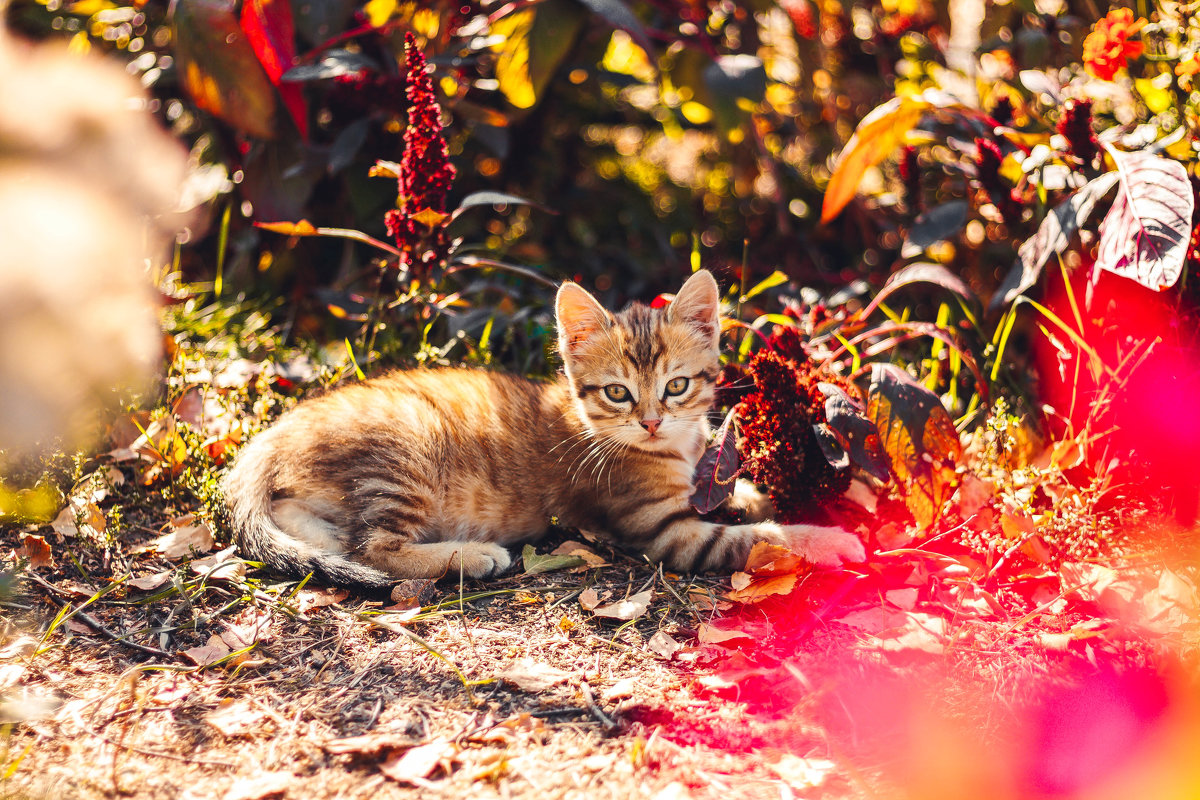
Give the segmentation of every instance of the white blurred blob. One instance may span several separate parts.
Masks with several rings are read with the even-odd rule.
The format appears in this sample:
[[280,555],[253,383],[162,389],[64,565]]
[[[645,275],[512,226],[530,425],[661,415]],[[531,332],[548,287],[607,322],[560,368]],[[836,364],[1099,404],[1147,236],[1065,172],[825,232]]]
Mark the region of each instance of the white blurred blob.
[[51,444],[82,445],[93,428],[96,412],[116,399],[117,390],[141,386],[154,372],[161,352],[156,297],[146,264],[160,263],[180,218],[173,216],[185,170],[185,150],[147,114],[145,91],[118,66],[101,58],[69,54],[64,45],[23,43],[0,29],[0,449],[12,456],[30,455]]

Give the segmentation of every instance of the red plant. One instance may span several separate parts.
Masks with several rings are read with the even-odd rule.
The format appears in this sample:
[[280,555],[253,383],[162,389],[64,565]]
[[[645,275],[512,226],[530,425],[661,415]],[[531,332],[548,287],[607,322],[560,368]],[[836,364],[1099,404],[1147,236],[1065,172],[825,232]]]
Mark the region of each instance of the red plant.
[[752,360],[748,370],[754,381],[754,390],[741,401],[736,410],[739,434],[738,449],[744,460],[746,470],[755,482],[767,485],[780,522],[793,523],[811,519],[813,506],[844,493],[850,483],[849,470],[835,470],[824,457],[812,425],[825,422],[824,395],[816,385],[821,382],[843,384],[840,379],[820,371],[804,354],[799,335],[794,329],[784,328]]
[[1129,59],[1138,57],[1143,53],[1144,45],[1140,42],[1130,41],[1130,37],[1138,33],[1146,23],[1145,19],[1135,19],[1132,10],[1125,8],[1117,8],[1109,11],[1106,17],[1098,21],[1083,43],[1083,59],[1086,69],[1098,78],[1111,81],[1119,71],[1125,68]]
[[1100,152],[1100,145],[1091,127],[1092,113],[1092,100],[1074,100],[1067,102],[1057,126],[1057,132],[1067,140],[1069,152],[1076,156],[1086,166],[1094,165]]
[[441,111],[435,95],[425,56],[417,46],[414,35],[410,31],[405,38],[405,56],[407,75],[406,95],[410,103],[409,122],[404,135],[405,150],[400,163],[398,208],[387,213],[385,220],[389,234],[393,236],[401,252],[400,267],[414,270],[419,278],[425,277],[431,267],[445,259],[447,242],[444,229],[447,195],[457,171],[450,162],[440,117]]

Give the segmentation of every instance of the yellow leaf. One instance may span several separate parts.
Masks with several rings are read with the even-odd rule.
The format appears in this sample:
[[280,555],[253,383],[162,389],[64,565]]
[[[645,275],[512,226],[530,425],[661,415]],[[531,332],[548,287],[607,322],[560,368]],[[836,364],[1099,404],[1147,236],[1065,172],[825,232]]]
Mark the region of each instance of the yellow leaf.
[[892,153],[931,105],[928,101],[917,97],[895,97],[877,107],[861,120],[853,135],[841,153],[824,195],[821,222],[826,223],[835,218],[854,196],[865,172]]
[[492,25],[492,34],[506,37],[503,44],[496,46],[500,53],[494,68],[500,90],[514,107],[524,109],[531,108],[538,98],[530,76],[530,33],[536,14],[536,8],[527,8],[502,18]]
[[380,27],[387,23],[395,12],[398,6],[398,0],[369,0],[363,8],[363,10],[367,17],[369,24],[376,27]]
[[425,208],[412,215],[412,219],[422,224],[431,229],[435,228],[441,225],[443,221],[447,219],[449,215],[430,208]]
[[631,76],[644,83],[653,81],[657,72],[644,50],[633,41],[629,34],[621,30],[615,30],[611,37],[606,51],[601,61],[602,68],[608,71]]

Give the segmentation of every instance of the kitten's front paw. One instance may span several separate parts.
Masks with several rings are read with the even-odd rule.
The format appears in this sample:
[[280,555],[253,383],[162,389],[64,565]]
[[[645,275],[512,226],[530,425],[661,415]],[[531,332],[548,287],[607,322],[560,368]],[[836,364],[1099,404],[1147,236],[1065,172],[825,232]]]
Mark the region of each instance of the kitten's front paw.
[[865,561],[866,556],[864,547],[860,539],[855,535],[837,527],[823,527],[803,525],[783,526],[784,534],[789,538],[791,548],[807,560],[816,565],[830,567],[839,566],[842,562],[859,563]]
[[[473,578],[481,578],[502,572],[510,566],[512,559],[507,549],[499,545],[491,543],[470,542],[464,544],[459,554],[461,559],[462,571],[465,576]],[[451,565],[452,573],[457,565]]]

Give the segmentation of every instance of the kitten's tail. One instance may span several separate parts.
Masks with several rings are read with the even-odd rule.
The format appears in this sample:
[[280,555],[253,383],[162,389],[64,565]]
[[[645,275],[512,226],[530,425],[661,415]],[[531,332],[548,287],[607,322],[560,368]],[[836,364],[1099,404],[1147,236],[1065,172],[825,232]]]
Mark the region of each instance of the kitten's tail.
[[350,560],[340,554],[321,550],[287,533],[278,526],[271,515],[271,489],[274,477],[273,452],[269,444],[273,431],[262,433],[242,451],[222,483],[231,523],[241,555],[245,558],[261,562],[272,570],[291,576],[302,577],[310,573],[319,579],[330,584],[386,590],[400,581],[383,572]]

